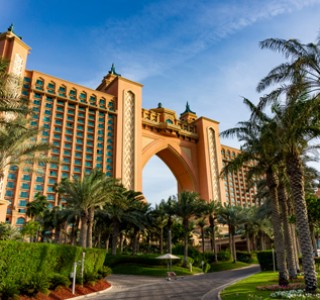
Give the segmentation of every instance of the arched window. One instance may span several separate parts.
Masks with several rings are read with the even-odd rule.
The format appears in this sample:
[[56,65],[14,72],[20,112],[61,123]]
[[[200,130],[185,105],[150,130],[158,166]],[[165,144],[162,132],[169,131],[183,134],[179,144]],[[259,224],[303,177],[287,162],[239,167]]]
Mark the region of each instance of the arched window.
[[96,103],[97,99],[95,95],[91,95],[90,98],[90,105],[94,106],[98,105]]
[[25,219],[21,217],[19,217],[16,222],[17,225],[23,225],[25,223]]
[[101,108],[105,108],[106,106],[106,100],[103,98],[101,98],[99,102],[100,109]]
[[77,94],[77,90],[73,88],[72,88],[69,93],[69,98],[72,100],[76,100]]
[[59,88],[58,92],[59,96],[64,97],[66,97],[66,86],[65,85],[61,85]]
[[47,92],[53,94],[55,93],[55,90],[56,84],[52,81],[48,83],[47,88]]
[[87,102],[87,93],[83,91],[82,91],[79,96],[80,100],[80,102],[85,103]]
[[38,90],[43,90],[44,85],[44,81],[43,78],[38,78],[36,81],[35,88]]

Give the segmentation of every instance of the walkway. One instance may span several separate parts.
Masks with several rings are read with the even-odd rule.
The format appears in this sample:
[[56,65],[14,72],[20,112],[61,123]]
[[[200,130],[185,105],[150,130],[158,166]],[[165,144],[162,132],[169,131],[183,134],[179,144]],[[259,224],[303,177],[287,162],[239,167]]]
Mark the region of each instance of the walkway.
[[228,285],[232,283],[257,272],[260,270],[259,266],[252,266],[250,267],[234,270],[190,276],[180,277],[176,280],[168,281],[163,278],[158,278],[142,276],[124,275],[112,275],[107,279],[112,285],[112,289],[103,293],[103,294],[92,296],[88,296],[84,299],[101,300],[105,300],[110,299],[114,300],[118,299],[143,300],[163,300],[167,299],[200,300],[213,300],[218,299],[218,292]]

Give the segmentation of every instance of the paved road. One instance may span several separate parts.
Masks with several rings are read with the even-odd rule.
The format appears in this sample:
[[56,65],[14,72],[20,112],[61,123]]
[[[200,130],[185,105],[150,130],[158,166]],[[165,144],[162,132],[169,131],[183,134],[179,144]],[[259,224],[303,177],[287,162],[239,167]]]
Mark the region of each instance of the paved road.
[[179,299],[188,300],[195,300],[199,299],[204,300],[213,300],[218,299],[218,292],[226,286],[234,282],[257,272],[261,269],[257,266],[251,266],[253,267],[244,268],[235,270],[204,274],[193,276],[180,277],[176,280],[168,281],[162,278],[158,278],[141,276],[115,275],[110,276],[108,280],[112,285],[112,289],[105,292],[103,294],[86,297],[86,299],[103,300],[111,299],[146,300],[160,300],[171,299],[175,300]]

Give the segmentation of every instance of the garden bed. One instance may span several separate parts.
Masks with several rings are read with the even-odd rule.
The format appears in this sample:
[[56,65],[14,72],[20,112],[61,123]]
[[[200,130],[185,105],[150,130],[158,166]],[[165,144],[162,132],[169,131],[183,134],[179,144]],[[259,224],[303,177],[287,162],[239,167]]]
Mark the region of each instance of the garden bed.
[[72,290],[71,288],[63,287],[59,287],[55,290],[54,291],[50,291],[49,295],[44,294],[39,292],[36,296],[32,297],[20,295],[19,300],[63,300],[79,296],[97,292],[102,291],[107,289],[112,285],[103,279],[100,280],[94,284],[87,284],[83,286],[79,285],[76,286],[74,295],[72,294]]

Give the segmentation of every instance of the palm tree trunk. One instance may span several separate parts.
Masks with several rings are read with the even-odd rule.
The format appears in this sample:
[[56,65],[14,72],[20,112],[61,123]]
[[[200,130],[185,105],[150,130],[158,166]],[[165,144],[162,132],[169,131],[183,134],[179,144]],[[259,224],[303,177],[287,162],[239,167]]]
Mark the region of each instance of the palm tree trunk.
[[86,210],[84,210],[81,215],[81,223],[80,240],[80,246],[84,248],[86,248],[87,244],[87,238],[88,224],[89,212]]
[[214,217],[210,215],[209,218],[209,222],[211,230],[211,238],[212,250],[214,254],[214,261],[216,262],[218,261],[217,256],[217,251],[215,234],[215,230]]
[[233,256],[233,262],[236,263],[237,261],[236,247],[235,240],[235,230],[234,226],[231,226],[231,240],[232,244],[231,244]]
[[228,225],[228,233],[229,241],[229,245],[231,256],[234,262],[234,256],[232,242],[232,236],[231,229],[231,225]]
[[313,251],[311,242],[311,238],[309,228],[307,210],[305,199],[304,186],[304,181],[303,166],[300,158],[298,154],[292,155],[287,158],[287,172],[290,179],[291,188],[293,196],[297,227],[300,244],[302,255],[302,263],[306,288],[306,292],[314,293],[317,288],[317,278],[315,270],[315,266],[313,256]]
[[295,262],[294,252],[293,247],[293,241],[290,228],[289,222],[288,209],[288,204],[287,206],[288,199],[286,189],[284,184],[281,180],[278,189],[279,200],[281,207],[282,214],[282,218],[284,233],[284,240],[286,247],[287,261],[289,276],[290,279],[293,279],[297,277]]
[[89,209],[88,224],[87,241],[87,246],[88,248],[92,248],[92,237],[94,221],[94,207],[93,207]]
[[116,219],[114,219],[112,224],[113,226],[112,243],[112,255],[116,256],[117,246],[118,239],[119,233],[120,225],[118,220]]
[[138,228],[134,228],[133,237],[133,241],[132,254],[135,255],[137,254],[138,244],[138,236],[139,230]]
[[172,220],[171,216],[169,216],[168,223],[167,222],[168,232],[168,246],[167,244],[168,249],[168,253],[172,254],[172,231],[171,233]]
[[274,233],[274,242],[276,253],[277,261],[277,265],[279,272],[279,285],[283,286],[287,286],[289,283],[288,272],[286,263],[284,239],[282,225],[280,215],[280,211],[278,195],[277,189],[278,187],[278,179],[275,175],[272,170],[267,170],[267,183],[272,199],[271,203],[272,207],[272,221]]
[[205,246],[204,242],[205,244],[204,235],[204,229],[202,225],[201,229],[201,233],[202,247],[202,254],[204,255],[205,250]]
[[160,230],[160,246],[159,244],[160,248],[160,254],[163,254],[163,227],[161,227]]
[[187,219],[183,220],[184,234],[184,252],[183,267],[187,267],[188,248],[189,232],[189,223]]
[[110,237],[110,233],[109,233],[106,239],[105,243],[106,253],[110,252],[109,251],[109,247]]

